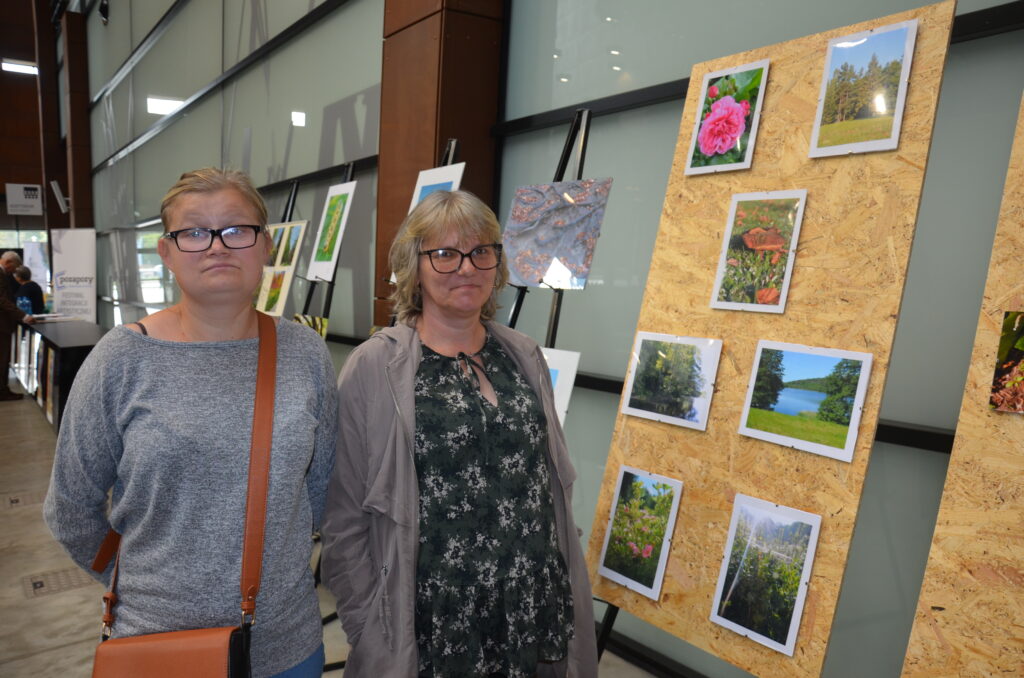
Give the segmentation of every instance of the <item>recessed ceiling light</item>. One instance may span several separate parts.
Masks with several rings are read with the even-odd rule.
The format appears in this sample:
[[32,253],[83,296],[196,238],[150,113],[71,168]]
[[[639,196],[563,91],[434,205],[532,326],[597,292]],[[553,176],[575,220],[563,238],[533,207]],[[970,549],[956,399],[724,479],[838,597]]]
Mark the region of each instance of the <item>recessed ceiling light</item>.
[[162,115],[166,115],[175,111],[185,102],[182,100],[159,97],[147,97],[147,112],[153,114]]
[[612,22],[614,19],[611,17],[609,16],[605,18],[606,22]]
[[299,111],[291,111],[291,122],[293,126],[298,127],[306,127],[306,113]]
[[565,76],[560,76],[559,79],[559,81],[564,83],[569,82],[569,77]]
[[613,55],[617,56],[621,54],[622,53],[618,50],[612,49],[614,50],[610,50],[610,54]]
[[620,71],[622,70],[620,66],[614,65],[616,66],[612,66],[612,70],[616,71]]

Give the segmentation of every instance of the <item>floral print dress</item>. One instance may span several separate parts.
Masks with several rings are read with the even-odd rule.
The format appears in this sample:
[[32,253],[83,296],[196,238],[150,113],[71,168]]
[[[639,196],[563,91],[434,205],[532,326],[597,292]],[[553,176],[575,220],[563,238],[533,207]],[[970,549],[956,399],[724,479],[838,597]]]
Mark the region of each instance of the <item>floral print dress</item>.
[[[421,678],[506,676],[510,678],[534,677],[538,662],[565,658],[573,629],[572,597],[567,569],[558,547],[546,455],[547,423],[539,400],[500,345],[489,335],[482,350],[473,356],[445,357],[424,346],[415,384],[416,412],[415,462],[419,487],[419,544],[416,578],[415,625]],[[497,407],[481,395],[477,378],[468,367],[468,360],[482,366],[497,395]]]

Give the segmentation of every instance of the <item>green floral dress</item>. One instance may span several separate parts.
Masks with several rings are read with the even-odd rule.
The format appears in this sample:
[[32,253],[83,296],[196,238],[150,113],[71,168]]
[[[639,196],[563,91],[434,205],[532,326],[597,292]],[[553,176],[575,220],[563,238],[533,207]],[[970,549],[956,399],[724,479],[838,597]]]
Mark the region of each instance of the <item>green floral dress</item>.
[[[416,412],[415,461],[419,486],[419,543],[415,619],[420,678],[462,678],[499,675],[515,678],[534,677],[538,662],[564,658],[573,632],[572,598],[567,568],[558,548],[546,455],[547,433],[546,419],[538,399],[499,344],[489,335],[481,352],[473,356],[445,357],[424,346],[415,384]],[[482,365],[497,395],[498,405],[494,407],[481,395],[476,375],[466,371],[468,359]]]

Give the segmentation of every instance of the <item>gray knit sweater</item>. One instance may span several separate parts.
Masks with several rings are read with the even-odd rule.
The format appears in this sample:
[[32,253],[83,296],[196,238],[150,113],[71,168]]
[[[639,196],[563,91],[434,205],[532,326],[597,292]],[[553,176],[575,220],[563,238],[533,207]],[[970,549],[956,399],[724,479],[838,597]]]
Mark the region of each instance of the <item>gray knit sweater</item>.
[[[109,526],[123,534],[114,637],[182,629],[234,625],[239,622],[239,583],[258,340],[194,343],[167,342],[117,327],[108,333],[91,352],[75,380],[61,425],[53,471],[43,513],[52,532],[78,564],[87,570]],[[337,417],[333,366],[323,341],[312,329],[284,320],[279,324],[275,409],[263,566],[252,645],[253,677],[270,676],[302,661],[321,644],[322,626],[310,568],[311,533],[320,526],[328,477],[333,464]],[[107,493],[112,487],[111,508],[107,509]],[[100,580],[109,584],[110,567]]]

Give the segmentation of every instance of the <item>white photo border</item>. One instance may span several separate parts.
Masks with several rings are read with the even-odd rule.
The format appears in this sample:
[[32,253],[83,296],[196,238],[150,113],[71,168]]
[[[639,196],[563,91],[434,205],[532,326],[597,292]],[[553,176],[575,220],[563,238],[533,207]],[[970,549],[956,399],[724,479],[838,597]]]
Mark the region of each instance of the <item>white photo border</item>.
[[560,424],[563,424],[569,405],[581,355],[579,352],[543,347],[541,350],[549,369],[554,369],[558,371],[558,377],[557,382],[553,384],[554,401]]
[[[827,48],[815,118],[810,142],[809,157],[814,158],[892,150],[898,147],[907,90],[911,71],[918,24],[918,19],[911,19],[836,38],[829,41]],[[899,87],[894,107],[893,126],[889,138],[823,147],[818,146],[825,96],[831,72],[831,62],[833,55],[833,46],[843,42],[854,42],[877,34],[907,28]]]
[[[598,566],[598,574],[633,591],[641,594],[656,601],[659,599],[669,554],[671,549],[680,500],[683,490],[683,481],[652,473],[638,468],[622,465],[619,470],[613,496]],[[673,499],[660,549],[659,561],[653,585],[648,587],[613,570],[607,568],[604,564],[624,476],[626,472],[643,479],[671,485],[673,489]]]
[[[312,281],[329,281],[333,279],[341,249],[348,219],[351,213],[356,181],[330,186],[326,197],[324,201],[320,221],[309,257],[306,273],[306,278]],[[330,262],[316,262],[316,251],[325,228],[328,208],[332,199],[343,194],[348,195],[344,209],[340,220],[337,241]]]
[[[622,413],[673,425],[705,431],[709,416],[723,343],[721,339],[682,336],[642,331],[638,331],[636,335],[630,361],[630,367],[620,407]],[[701,353],[701,373],[706,383],[698,400],[706,403],[706,407],[696,423],[682,418],[663,415],[629,406],[642,343],[646,340],[684,344],[696,346]]]
[[[737,493],[734,500],[732,515],[715,592],[712,602],[711,621],[735,632],[769,648],[793,657],[816,551],[816,546],[820,530],[821,516],[746,495]],[[781,517],[788,522],[800,522],[811,525],[811,532],[801,573],[801,577],[787,636],[787,642],[782,644],[718,615],[717,611],[724,587],[729,561],[739,517],[740,506],[747,506],[757,511],[771,513]]]
[[[749,169],[752,164],[753,153],[756,146],[756,139],[768,80],[770,59],[763,59],[757,61],[709,73],[704,76],[697,104],[697,111],[684,171],[684,175],[695,175]],[[740,162],[702,167],[692,167],[693,155],[695,150],[702,120],[700,114],[711,80],[734,74],[756,69],[763,68],[761,85],[759,91],[757,104],[750,116],[751,127],[744,159]]]
[[[846,462],[851,462],[855,448],[872,365],[872,354],[836,349],[824,348],[765,340],[760,340],[757,346],[743,408],[738,432],[742,435],[809,452]],[[765,348],[770,349],[860,361],[861,367],[856,393],[844,447],[839,448],[747,427],[746,423],[749,416],[753,391],[757,373],[761,360],[762,352]]]
[[410,200],[409,213],[413,210],[419,202],[419,196],[423,187],[440,183],[451,182],[453,191],[459,189],[466,164],[464,161],[454,164],[423,170],[419,174]]
[[[794,265],[805,206],[807,201],[807,189],[795,189],[752,193],[733,194],[722,243],[722,248],[712,292],[710,306],[717,309],[732,310],[739,310],[780,314],[784,313]],[[775,304],[766,304],[731,302],[718,300],[725,271],[728,254],[728,248],[739,202],[759,200],[779,200],[799,198],[793,231],[790,240],[786,267],[779,302]]]

